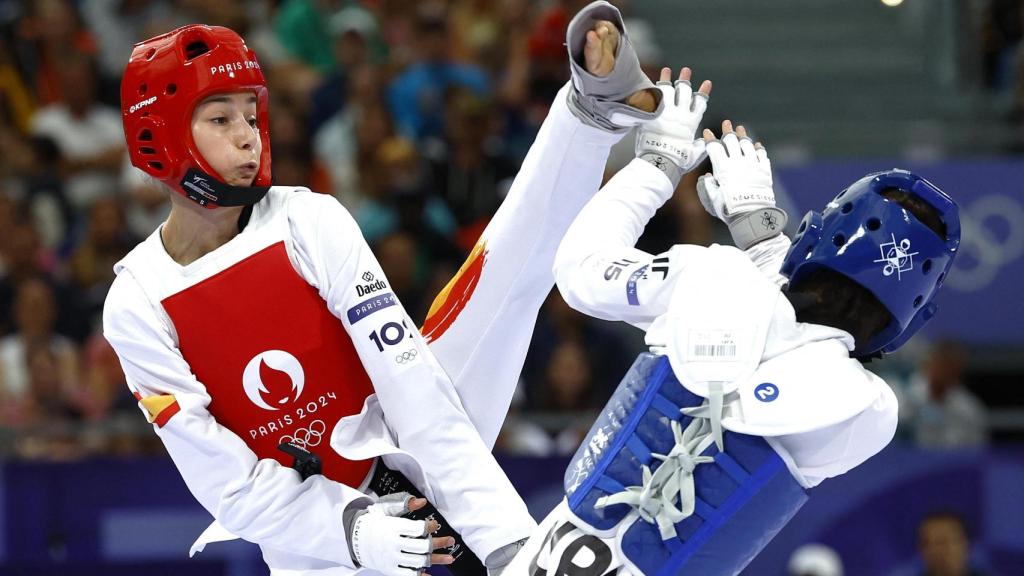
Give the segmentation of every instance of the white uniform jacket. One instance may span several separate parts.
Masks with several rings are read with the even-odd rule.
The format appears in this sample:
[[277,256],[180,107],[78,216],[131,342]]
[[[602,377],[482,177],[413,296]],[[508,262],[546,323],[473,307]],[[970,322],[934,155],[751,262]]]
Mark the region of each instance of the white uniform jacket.
[[[435,360],[397,298],[351,216],[334,198],[299,188],[274,187],[254,207],[250,221],[235,238],[187,266],[178,265],[164,250],[158,230],[115,266],[117,277],[104,304],[104,333],[120,358],[128,382],[192,493],[227,531],[260,545],[271,569],[299,571],[353,567],[341,517],[345,508],[369,501],[360,490],[373,457],[383,455],[386,464],[407,474],[482,558],[501,546],[529,536],[536,523],[471,424],[448,377]],[[275,445],[295,440],[324,458],[324,473],[302,481]]]
[[[674,191],[665,174],[643,160],[635,160],[611,179],[579,215],[562,241],[554,268],[558,287],[569,306],[597,318],[625,321],[647,332],[647,342],[654,351],[668,354],[679,376],[669,336],[675,331],[692,331],[676,339],[698,347],[704,355],[726,350],[735,342],[715,340],[738,326],[761,326],[747,336],[757,344],[751,370],[731,386],[722,423],[726,430],[764,436],[787,462],[793,475],[807,488],[857,466],[887,445],[894,435],[897,419],[897,399],[886,383],[849,356],[854,339],[843,330],[797,322],[792,304],[779,292],[786,280],[778,272],[791,241],[782,235],[753,246],[745,254],[734,247],[677,245],[659,256],[633,248],[648,221]],[[706,389],[692,388],[683,374],[679,380],[694,392],[705,396]]]

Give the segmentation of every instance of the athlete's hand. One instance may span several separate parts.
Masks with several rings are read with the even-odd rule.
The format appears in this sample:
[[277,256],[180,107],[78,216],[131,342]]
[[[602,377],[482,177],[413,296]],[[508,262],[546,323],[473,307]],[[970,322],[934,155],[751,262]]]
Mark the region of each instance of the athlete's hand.
[[[692,70],[683,66],[674,84],[671,79],[671,68],[662,68],[657,87],[661,92],[665,106],[661,115],[641,126],[636,143],[636,154],[638,158],[651,153],[655,158],[644,157],[667,173],[674,182],[697,166],[705,157],[705,140],[695,139],[695,135],[706,109],[712,85],[709,80],[703,81],[697,92],[693,92],[691,84]],[[658,156],[672,163],[677,170],[671,170],[658,160]]]
[[748,136],[745,128],[739,125],[734,132],[732,122],[726,119],[722,124],[722,137],[719,141],[711,130],[705,129],[702,134],[707,142],[707,152],[711,160],[713,172],[702,176],[697,183],[700,201],[709,213],[726,222],[740,214],[775,205],[771,165],[765,147],[759,142],[755,143]]
[[[588,72],[599,77],[606,77],[613,71],[615,64],[616,52],[620,38],[620,33],[616,26],[610,21],[603,20],[596,23],[592,29],[587,32],[584,53],[585,66]],[[625,99],[628,105],[646,112],[654,112],[658,105],[657,99],[651,90],[638,90]]]
[[401,518],[406,513],[420,509],[426,505],[426,499],[413,497],[406,493],[398,493],[381,497],[378,502],[370,506],[353,521],[350,538],[354,559],[360,566],[391,576],[413,576],[433,564],[450,564],[455,561],[451,555],[433,553],[433,551],[453,546],[455,542],[453,537],[430,537],[440,528],[436,520],[420,521]]
[[743,126],[738,126],[734,133],[731,121],[727,120],[722,123],[722,140],[718,140],[710,130],[704,129],[704,138],[707,142],[707,152],[713,167],[713,173],[702,176],[697,183],[698,196],[706,211],[727,223],[737,247],[744,250],[762,241],[781,234],[786,225],[788,218],[784,211],[776,207],[770,162],[764,146],[751,140]]

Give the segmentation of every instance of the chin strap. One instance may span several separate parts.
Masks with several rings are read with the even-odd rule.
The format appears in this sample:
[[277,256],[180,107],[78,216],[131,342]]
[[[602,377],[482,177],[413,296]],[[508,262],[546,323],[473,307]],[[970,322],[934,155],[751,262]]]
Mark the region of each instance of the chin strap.
[[233,186],[222,182],[216,178],[192,166],[186,173],[180,183],[180,187],[187,197],[202,206],[226,207],[235,206],[250,206],[260,201],[269,190],[270,186]]

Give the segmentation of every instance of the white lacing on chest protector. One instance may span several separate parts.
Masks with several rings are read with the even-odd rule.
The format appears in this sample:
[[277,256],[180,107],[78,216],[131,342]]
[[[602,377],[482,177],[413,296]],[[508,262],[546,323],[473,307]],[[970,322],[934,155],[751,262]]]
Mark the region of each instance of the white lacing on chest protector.
[[[724,450],[722,424],[724,397],[722,383],[713,381],[709,385],[709,396],[701,406],[680,409],[680,413],[693,418],[684,430],[676,419],[669,422],[676,443],[667,455],[652,453],[653,457],[662,462],[653,474],[645,464],[642,468],[642,486],[629,486],[623,491],[599,498],[594,506],[599,509],[618,504],[626,504],[635,508],[642,519],[648,522],[657,524],[662,540],[676,537],[675,524],[694,514],[696,499],[693,473],[696,466],[715,461],[713,456],[700,456],[714,441],[720,452]],[[674,506],[678,496],[679,507]]]

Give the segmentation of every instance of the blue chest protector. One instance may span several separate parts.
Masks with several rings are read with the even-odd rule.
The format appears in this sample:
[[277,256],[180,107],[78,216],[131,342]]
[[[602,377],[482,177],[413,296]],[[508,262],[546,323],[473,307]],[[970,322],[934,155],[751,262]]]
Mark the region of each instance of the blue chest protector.
[[[683,519],[676,509],[673,523],[662,527],[640,518],[621,535],[621,552],[646,575],[689,575],[712,576],[737,574],[758,554],[804,503],[808,495],[789,472],[782,459],[763,438],[725,431],[723,452],[712,442],[702,449],[683,468],[693,478],[692,512]],[[680,441],[679,429],[688,427],[694,420],[681,411],[702,406],[705,399],[688,391],[678,382],[665,356],[642,353],[626,375],[574,457],[564,476],[569,508],[581,520],[597,531],[612,531],[635,507],[626,503],[608,503],[609,497],[633,491],[634,496],[658,469]]]

